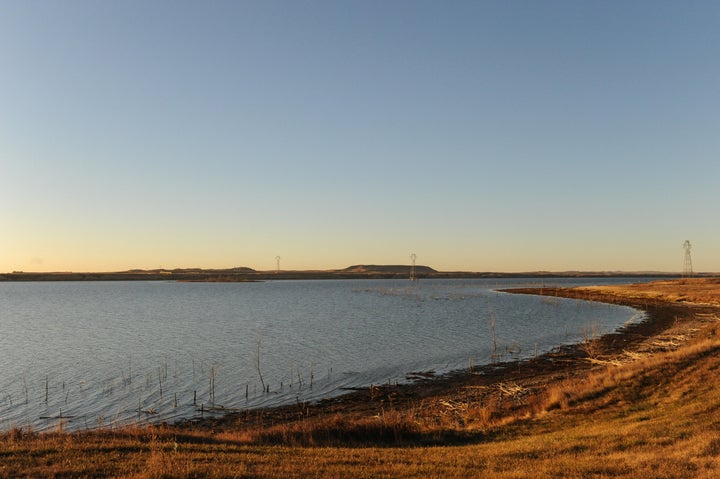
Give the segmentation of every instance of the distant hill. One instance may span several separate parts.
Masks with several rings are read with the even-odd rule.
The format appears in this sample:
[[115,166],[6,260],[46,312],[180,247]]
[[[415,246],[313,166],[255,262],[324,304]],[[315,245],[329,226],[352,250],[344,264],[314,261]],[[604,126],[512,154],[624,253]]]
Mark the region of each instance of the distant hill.
[[[410,270],[410,265],[354,265],[338,271],[345,273],[364,273],[393,274],[407,274]],[[428,266],[416,265],[415,270],[417,274],[430,274],[437,273],[436,270]]]
[[234,268],[220,269],[214,269],[192,268],[188,268],[184,269],[178,268],[172,270],[173,273],[254,273],[257,271],[248,267],[232,267]]

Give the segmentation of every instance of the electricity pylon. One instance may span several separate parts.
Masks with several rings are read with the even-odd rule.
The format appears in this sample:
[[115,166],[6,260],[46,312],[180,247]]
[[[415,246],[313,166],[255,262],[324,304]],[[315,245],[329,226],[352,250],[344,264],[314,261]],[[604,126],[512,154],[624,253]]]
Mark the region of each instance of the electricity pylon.
[[686,240],[683,245],[685,251],[683,265],[683,270],[682,277],[691,277],[693,274],[693,269],[691,255],[691,244],[689,240]]

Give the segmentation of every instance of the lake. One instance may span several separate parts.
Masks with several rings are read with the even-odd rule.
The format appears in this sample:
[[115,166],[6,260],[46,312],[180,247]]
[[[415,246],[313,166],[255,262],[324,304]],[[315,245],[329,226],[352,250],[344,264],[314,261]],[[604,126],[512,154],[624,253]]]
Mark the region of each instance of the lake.
[[574,279],[500,279],[358,280],[272,281],[252,283],[108,282],[0,282],[0,431],[16,427],[50,430],[61,424],[67,430],[118,426],[123,424],[182,420],[208,414],[321,399],[372,384],[404,382],[409,373],[433,371],[437,374],[493,361],[493,352],[503,360],[528,357],[583,338],[589,332],[608,333],[627,323],[644,319],[644,314],[626,307],[566,299],[501,293],[495,289],[528,286],[561,286],[634,282],[638,279],[606,278]]

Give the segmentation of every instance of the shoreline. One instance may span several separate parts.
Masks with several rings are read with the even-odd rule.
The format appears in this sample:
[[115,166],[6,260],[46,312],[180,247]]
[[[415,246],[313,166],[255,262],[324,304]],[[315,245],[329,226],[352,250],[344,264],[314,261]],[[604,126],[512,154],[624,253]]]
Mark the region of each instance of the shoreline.
[[[428,411],[436,410],[437,404],[451,405],[459,401],[466,401],[471,395],[474,402],[492,401],[502,403],[505,410],[522,407],[523,397],[537,393],[560,381],[586,374],[596,366],[619,360],[624,356],[662,350],[650,343],[661,341],[664,336],[676,336],[674,329],[696,329],[699,315],[720,313],[720,305],[674,303],[659,299],[630,297],[604,293],[593,287],[575,288],[518,288],[497,290],[513,294],[527,294],[602,302],[626,306],[645,312],[647,316],[644,320],[624,326],[613,332],[578,343],[559,346],[549,352],[530,358],[489,363],[438,375],[431,373],[413,373],[415,380],[408,383],[373,385],[313,403],[300,403],[234,412],[218,417],[197,418],[174,424],[171,428],[208,430],[216,433],[240,428],[264,431],[260,436],[271,442],[278,441],[271,430],[303,422],[321,421],[330,417],[342,417],[344,421],[381,416],[389,409],[402,413],[421,407],[427,407]],[[445,435],[440,439],[412,437],[412,441],[441,443],[449,439]],[[511,385],[512,391],[503,385]]]
[[[541,477],[587,478],[591,477],[701,479],[717,478],[720,471],[720,391],[716,386],[720,369],[720,279],[691,281],[659,282],[615,288],[577,288],[573,291],[542,289],[543,295],[601,299],[646,310],[648,319],[599,338],[591,338],[529,360],[483,366],[437,378],[429,377],[407,386],[375,387],[312,405],[301,404],[179,424],[141,424],[79,432],[56,431],[43,433],[17,428],[0,434],[0,476],[10,478],[58,477],[131,478],[171,477],[344,478],[404,477],[530,479]],[[540,290],[513,291],[540,294]]]
[[[171,384],[163,389],[167,391],[169,387],[177,391],[181,398],[181,407],[168,407],[170,403],[166,401],[154,409],[155,404],[149,401],[144,402],[140,412],[134,413],[135,408],[127,407],[123,408],[123,416],[117,415],[104,417],[114,417],[111,424],[107,423],[103,416],[99,416],[102,420],[93,420],[92,410],[86,414],[82,407],[68,408],[67,399],[64,405],[56,400],[56,406],[50,409],[52,415],[43,410],[34,415],[28,414],[36,409],[24,408],[8,409],[3,430],[8,430],[16,424],[22,424],[24,428],[32,427],[38,431],[49,431],[55,428],[59,422],[64,422],[63,428],[68,431],[77,431],[93,429],[102,429],[103,427],[116,428],[126,425],[131,426],[141,424],[171,424],[187,422],[191,423],[200,418],[219,417],[236,412],[246,412],[250,407],[254,411],[259,409],[289,406],[295,410],[298,403],[295,392],[291,389],[279,390],[281,395],[269,395],[265,396],[262,392],[257,395],[254,391],[253,385],[250,381],[251,400],[242,401],[226,402],[224,398],[215,405],[203,395],[201,389],[203,385],[199,383],[199,387],[192,387],[189,391],[189,398],[182,395],[182,390]],[[388,377],[392,377],[392,383],[399,382],[403,384],[418,382],[427,387],[431,380],[438,382],[451,378],[456,378],[464,374],[469,363],[468,357],[472,357],[472,364],[481,365],[491,362],[492,344],[487,347],[485,342],[488,338],[489,331],[483,322],[480,336],[469,344],[468,350],[472,353],[463,355],[459,360],[442,364],[432,363],[421,364],[406,368],[397,368],[398,374],[391,374],[366,377],[364,381],[347,380],[337,375],[336,386],[347,385],[365,387],[357,391],[343,390],[343,387],[327,388],[323,382],[313,391],[306,388],[298,394],[300,403],[307,400],[307,404],[316,405],[324,399],[330,400],[356,392],[361,394],[369,391],[370,383],[374,383],[372,396],[378,396],[388,389],[393,394],[392,388],[388,388]],[[517,348],[509,353],[505,344],[498,350],[503,353],[500,358],[494,358],[493,368],[499,370],[501,364],[509,361],[513,365],[515,360],[520,359],[524,360],[533,356],[533,346],[531,337],[523,346],[522,353]],[[567,330],[573,331],[573,336],[556,337],[554,343],[546,344],[540,352],[547,352],[549,348],[578,340],[579,328],[574,330],[571,324]],[[128,396],[124,394],[108,395],[107,403],[111,409],[115,404],[130,404],[134,406],[140,403],[138,392],[132,402],[132,396],[130,401],[126,400]],[[232,382],[227,381],[229,393],[227,397],[241,397],[240,387],[245,388],[245,384],[237,381],[234,390],[230,389]],[[453,337],[447,337],[446,343],[450,352],[457,351],[457,347],[453,345]],[[126,386],[125,376],[130,377],[130,360],[127,361],[128,370],[120,371],[123,376],[123,386]],[[199,390],[201,399],[195,404],[193,388]],[[431,357],[436,351],[426,351],[417,358]],[[22,416],[15,411],[26,414],[22,419],[15,420],[13,415]],[[531,282],[521,281],[521,286],[532,286]],[[37,420],[39,414],[50,418],[48,419]],[[482,354],[475,354],[476,348],[481,348]],[[541,337],[546,331],[539,331],[537,337]],[[536,299],[532,302],[540,305],[540,300]],[[363,364],[359,363],[355,367],[359,366],[362,372]],[[568,311],[571,315],[574,307],[570,307]],[[60,394],[54,394],[53,399],[57,398]],[[130,388],[124,387],[122,391],[126,391]],[[546,301],[551,304],[558,301]],[[551,315],[554,308],[549,308]],[[433,369],[433,374],[426,374]],[[634,313],[629,312],[627,318]],[[404,288],[406,283],[400,283]],[[500,293],[492,296],[502,296]],[[512,296],[507,300],[512,302]],[[476,366],[476,372],[481,370]],[[421,374],[411,374],[417,371]],[[224,382],[222,387],[227,387]],[[392,355],[389,359],[395,359]],[[193,378],[195,377],[193,366]],[[68,416],[74,413],[74,417]],[[600,307],[600,312],[604,308]],[[137,362],[133,358],[133,363]],[[19,394],[23,394],[21,389]]]
[[[352,420],[382,415],[389,409],[403,413],[421,404],[431,410],[439,403],[466,401],[471,390],[472,402],[518,400],[547,388],[560,377],[566,379],[586,373],[599,364],[615,361],[627,353],[647,350],[641,344],[663,335],[674,326],[691,321],[695,314],[720,313],[720,305],[694,304],[662,296],[650,297],[641,295],[631,296],[603,290],[614,286],[582,286],[578,287],[544,287],[497,289],[498,292],[573,299],[608,303],[631,307],[646,314],[644,319],[626,325],[602,336],[587,338],[589,341],[560,345],[547,352],[532,357],[500,359],[496,361],[445,372],[423,371],[406,373],[406,382],[392,384],[386,383],[348,389],[336,395],[318,400],[273,406],[222,410],[207,409],[207,415],[200,414],[191,417],[138,423],[140,427],[166,427],[186,430],[195,428],[205,431],[225,431],[240,428],[257,430],[334,416]],[[516,390],[516,395],[501,391],[504,383],[511,383]],[[107,430],[121,429],[129,426],[110,426]],[[663,280],[640,285],[669,282]],[[619,285],[626,290],[634,285]],[[103,432],[104,428],[87,430]]]

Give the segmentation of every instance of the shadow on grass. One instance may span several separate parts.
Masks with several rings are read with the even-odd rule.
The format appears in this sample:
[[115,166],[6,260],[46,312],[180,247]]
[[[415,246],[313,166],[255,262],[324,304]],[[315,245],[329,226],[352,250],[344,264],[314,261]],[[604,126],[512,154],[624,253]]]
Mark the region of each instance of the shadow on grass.
[[360,427],[340,430],[320,427],[309,431],[267,431],[260,434],[253,442],[260,445],[281,445],[297,447],[367,447],[371,448],[382,447],[456,446],[460,446],[484,442],[491,439],[491,435],[485,433],[450,430],[442,430],[423,432],[399,428],[382,428]]

